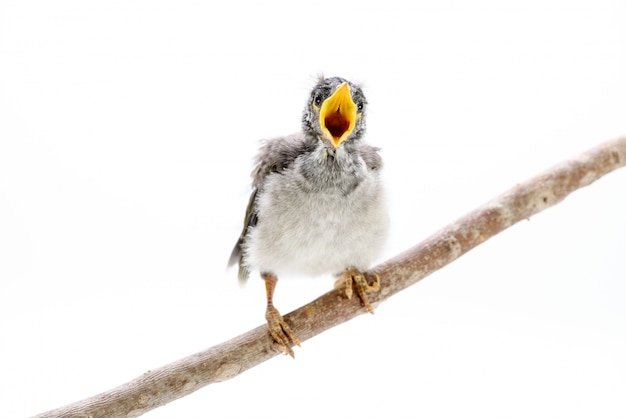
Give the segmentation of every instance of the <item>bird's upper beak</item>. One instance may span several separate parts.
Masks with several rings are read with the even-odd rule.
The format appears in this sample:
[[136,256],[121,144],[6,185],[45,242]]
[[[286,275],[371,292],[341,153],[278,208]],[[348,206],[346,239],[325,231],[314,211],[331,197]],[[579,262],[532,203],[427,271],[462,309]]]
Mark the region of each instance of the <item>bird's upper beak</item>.
[[350,88],[347,83],[343,83],[338,87],[334,93],[323,102],[320,111],[320,125],[324,136],[332,142],[335,148],[339,147],[340,143],[346,139],[354,129],[357,116],[356,106],[352,99]]

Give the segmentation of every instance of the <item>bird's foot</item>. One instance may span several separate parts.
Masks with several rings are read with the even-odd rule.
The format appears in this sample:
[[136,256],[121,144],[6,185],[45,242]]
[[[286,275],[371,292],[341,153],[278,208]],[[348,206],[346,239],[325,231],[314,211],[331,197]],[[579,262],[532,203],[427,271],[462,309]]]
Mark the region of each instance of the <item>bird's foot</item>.
[[362,303],[368,312],[373,313],[374,310],[369,301],[367,294],[373,292],[380,290],[380,278],[376,273],[375,275],[376,281],[370,285],[366,279],[365,274],[353,268],[347,268],[337,281],[335,283],[334,287],[337,288],[345,287],[345,293],[349,300],[353,295],[353,284]]
[[274,349],[289,355],[294,359],[294,353],[291,347],[292,343],[294,345],[300,346],[300,340],[291,329],[285,321],[280,313],[273,305],[268,305],[266,312],[266,318],[268,325],[268,329],[271,336],[274,341]]

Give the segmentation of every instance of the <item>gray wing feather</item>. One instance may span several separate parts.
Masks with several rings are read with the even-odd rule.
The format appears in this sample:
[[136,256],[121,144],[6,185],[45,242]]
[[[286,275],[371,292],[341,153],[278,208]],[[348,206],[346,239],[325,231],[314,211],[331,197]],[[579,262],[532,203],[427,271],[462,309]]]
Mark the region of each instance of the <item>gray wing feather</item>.
[[244,249],[247,236],[250,228],[255,226],[258,220],[258,213],[256,209],[256,198],[258,193],[262,190],[265,179],[270,173],[277,172],[279,173],[291,166],[297,157],[303,153],[314,149],[315,145],[307,142],[302,134],[296,134],[286,137],[276,138],[264,141],[255,160],[255,166],[252,173],[252,185],[254,190],[251,194],[244,219],[244,224],[242,232],[232,251],[228,264],[229,267],[237,263],[239,264],[238,277],[240,284],[244,284],[249,277],[250,273],[245,262],[245,254]]
[[366,164],[367,168],[374,171],[382,169],[383,164],[382,158],[379,153],[380,148],[372,146],[366,144],[362,144],[359,148],[359,154]]
[[261,189],[266,176],[273,172],[281,172],[291,166],[298,156],[304,153],[312,151],[315,147],[315,142],[307,141],[302,133],[298,133],[290,136],[271,139],[264,141],[255,160],[255,167],[252,173],[252,186],[257,189]]
[[243,261],[244,254],[243,251],[248,230],[256,225],[258,218],[255,209],[255,202],[258,189],[255,189],[251,195],[247,207],[244,219],[244,224],[242,232],[238,240],[233,249],[227,266],[230,267],[239,262],[238,277],[240,284],[244,284],[249,277],[250,272]]

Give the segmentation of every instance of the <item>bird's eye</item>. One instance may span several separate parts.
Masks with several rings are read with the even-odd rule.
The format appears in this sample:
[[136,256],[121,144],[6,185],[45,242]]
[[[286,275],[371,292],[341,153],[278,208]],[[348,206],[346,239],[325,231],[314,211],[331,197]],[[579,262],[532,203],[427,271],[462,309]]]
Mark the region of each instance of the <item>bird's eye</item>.
[[319,107],[322,103],[322,96],[319,94],[317,94],[314,98],[314,104]]
[[362,112],[364,107],[364,106],[363,102],[359,102],[357,105],[357,110],[358,112]]

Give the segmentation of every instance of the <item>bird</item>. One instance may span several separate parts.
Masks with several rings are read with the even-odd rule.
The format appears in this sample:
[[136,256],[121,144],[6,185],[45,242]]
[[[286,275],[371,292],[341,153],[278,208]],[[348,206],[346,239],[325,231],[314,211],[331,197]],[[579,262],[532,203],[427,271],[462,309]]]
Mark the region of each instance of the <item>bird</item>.
[[240,284],[245,284],[252,271],[259,271],[265,283],[267,303],[265,316],[274,349],[294,357],[292,345],[300,346],[300,340],[274,306],[273,295],[279,277],[296,275],[315,276],[331,274],[336,276],[335,288],[343,288],[347,297],[352,298],[354,288],[366,310],[374,312],[367,295],[380,289],[380,278],[375,274],[375,282],[370,284],[364,272],[379,255],[384,245],[389,223],[381,171],[383,164],[379,148],[365,143],[367,101],[361,87],[343,78],[319,76],[307,100],[302,116],[300,132],[263,141],[256,158],[252,174],[252,191],[245,214],[243,230],[232,251],[228,266],[238,264],[238,276]]

